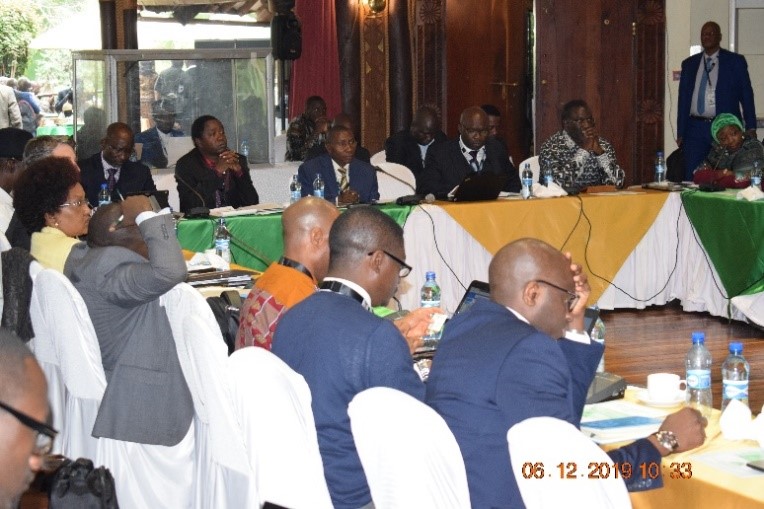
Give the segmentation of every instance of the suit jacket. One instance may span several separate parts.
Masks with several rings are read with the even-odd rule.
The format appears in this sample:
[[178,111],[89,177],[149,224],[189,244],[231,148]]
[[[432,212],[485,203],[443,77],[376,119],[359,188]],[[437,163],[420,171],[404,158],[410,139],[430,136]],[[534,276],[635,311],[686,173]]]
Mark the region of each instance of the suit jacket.
[[[157,128],[152,128],[141,132],[135,135],[135,143],[142,143],[142,148],[140,162],[150,167],[159,168],[166,168],[168,163]],[[168,134],[172,137],[182,137],[184,132],[174,129]]]
[[[530,417],[549,416],[558,418],[579,426],[587,391],[604,348],[595,342],[585,345],[567,340],[554,340],[521,320],[503,306],[489,301],[479,301],[467,312],[459,315],[448,323],[433,362],[427,385],[426,401],[443,417],[454,434],[464,458],[472,503],[472,507],[524,507],[510,464],[506,435],[511,426]],[[611,453],[615,460],[632,462],[636,473],[641,462],[660,461],[660,453],[645,439]],[[633,477],[627,483],[631,490],[659,487],[662,481]]]
[[[438,197],[445,197],[453,188],[461,183],[465,177],[473,171],[462,153],[458,137],[431,148],[427,153],[424,172],[417,179],[417,192],[421,194],[431,193]],[[508,155],[501,143],[493,139],[487,139],[485,144],[486,156],[481,171],[487,171],[506,176],[507,180],[503,190],[511,192],[519,192],[521,187],[518,171],[508,159]]]
[[93,430],[93,436],[147,444],[171,446],[178,444],[186,435],[193,418],[193,402],[181,368],[167,315],[158,298],[186,278],[186,265],[174,231],[171,214],[164,214],[142,221],[139,228],[149,250],[149,260],[128,249],[116,246],[89,248],[84,242],[74,247],[66,263],[65,272],[84,299],[98,338],[107,384]]
[[[405,129],[389,137],[385,142],[386,161],[401,164],[409,168],[417,178],[424,172],[424,164],[421,155],[419,144],[412,136],[409,129]],[[442,131],[438,131],[436,134],[432,143],[428,148],[427,153],[436,145],[447,141],[447,137]]]
[[[127,161],[120,167],[119,178],[112,193],[112,201],[121,201],[120,194],[124,197],[130,193],[148,191],[156,191],[156,187],[150,170],[147,166],[138,162]],[[80,178],[88,200],[93,207],[98,206],[98,195],[102,184],[107,182],[101,157],[101,151],[86,159],[77,161],[81,171]]]
[[[203,206],[209,208],[215,208],[215,191],[223,187],[223,179],[205,165],[200,151],[195,148],[178,160],[175,169],[175,176],[177,184],[181,211],[186,212],[193,208]],[[252,182],[246,158],[239,154],[239,163],[242,169],[241,175],[237,176],[231,171],[229,190],[224,193],[224,204],[236,208],[249,205],[255,205],[259,203],[259,196]]]
[[[723,49],[719,49],[719,57],[718,82],[715,89],[716,113],[732,113],[742,120],[746,130],[756,129],[756,118],[754,97],[745,57]],[[684,137],[690,115],[692,98],[697,74],[704,53],[702,52],[682,61],[677,116],[677,137]]]
[[277,324],[271,351],[304,377],[310,388],[318,440],[325,475],[334,506],[338,509],[356,509],[370,502],[371,496],[352,436],[347,408],[354,396],[368,388],[382,386],[400,390],[422,401],[424,396],[424,387],[412,368],[411,356],[404,339],[392,323],[375,316],[350,297],[331,292],[320,291],[308,297],[285,313]]
[[[324,182],[324,198],[334,203],[339,195],[339,188],[331,157],[328,153],[302,163],[298,170],[298,175],[301,185],[301,196],[308,196],[313,194],[313,182],[317,174],[320,173]],[[379,199],[378,183],[375,169],[369,164],[354,158],[349,165],[349,184],[351,189],[357,192],[361,203],[369,203]]]

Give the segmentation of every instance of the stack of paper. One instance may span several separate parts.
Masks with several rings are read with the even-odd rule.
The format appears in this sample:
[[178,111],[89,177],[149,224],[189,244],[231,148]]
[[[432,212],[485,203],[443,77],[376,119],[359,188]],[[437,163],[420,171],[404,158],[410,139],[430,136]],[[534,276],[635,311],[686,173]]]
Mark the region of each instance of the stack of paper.
[[227,271],[217,271],[197,273],[188,275],[186,281],[190,285],[195,287],[208,286],[242,287],[251,285],[252,281],[252,273],[247,271],[239,270],[231,270]]
[[232,207],[221,207],[210,210],[210,215],[217,217],[228,217],[246,215],[260,215],[278,213],[282,212],[285,208],[283,206],[275,203],[264,203],[264,204],[244,206],[236,209]]
[[621,400],[599,403],[585,406],[580,428],[583,433],[599,444],[604,444],[635,440],[649,435],[658,430],[668,412],[664,410],[650,408],[640,405]]

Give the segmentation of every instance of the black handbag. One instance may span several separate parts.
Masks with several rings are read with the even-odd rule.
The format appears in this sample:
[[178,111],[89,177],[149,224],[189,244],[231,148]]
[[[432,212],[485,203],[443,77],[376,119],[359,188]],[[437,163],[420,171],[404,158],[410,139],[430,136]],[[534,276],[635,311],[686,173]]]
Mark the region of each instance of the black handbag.
[[667,181],[678,183],[684,181],[684,174],[685,160],[682,148],[680,147],[671,153],[666,160],[667,169],[666,178]]
[[50,488],[49,501],[49,509],[119,509],[116,492],[114,479],[110,471],[102,466],[95,469],[91,459],[80,458],[75,461],[66,459],[60,468],[56,471]]

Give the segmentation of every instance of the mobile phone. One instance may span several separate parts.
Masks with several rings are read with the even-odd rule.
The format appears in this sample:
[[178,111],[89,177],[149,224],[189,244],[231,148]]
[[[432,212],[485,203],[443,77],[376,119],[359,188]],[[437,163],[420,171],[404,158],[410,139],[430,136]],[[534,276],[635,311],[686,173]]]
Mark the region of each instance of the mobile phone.
[[764,472],[764,460],[759,460],[757,461],[753,461],[749,462],[746,464],[747,466],[757,470],[762,471]]

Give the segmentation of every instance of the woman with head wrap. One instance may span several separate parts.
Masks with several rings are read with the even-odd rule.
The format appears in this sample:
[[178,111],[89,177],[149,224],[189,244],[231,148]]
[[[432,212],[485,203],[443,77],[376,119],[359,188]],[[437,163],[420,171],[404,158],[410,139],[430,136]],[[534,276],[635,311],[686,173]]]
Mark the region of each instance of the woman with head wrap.
[[750,185],[750,174],[756,163],[759,168],[764,168],[764,148],[758,140],[749,137],[745,134],[742,123],[734,114],[722,113],[716,117],[711,126],[712,137],[715,141],[704,163],[694,172],[693,181],[698,184],[708,184],[713,183],[721,187],[734,188],[743,188]]

